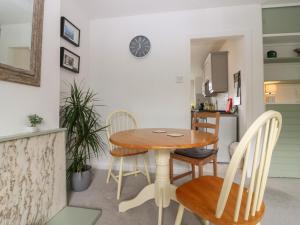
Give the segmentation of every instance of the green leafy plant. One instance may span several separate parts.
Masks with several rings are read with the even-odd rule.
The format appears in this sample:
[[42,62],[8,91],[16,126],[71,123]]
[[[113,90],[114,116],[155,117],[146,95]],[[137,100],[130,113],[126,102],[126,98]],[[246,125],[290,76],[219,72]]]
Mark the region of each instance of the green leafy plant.
[[102,105],[97,105],[98,100],[95,93],[89,89],[86,92],[81,88],[75,82],[70,87],[70,96],[66,97],[64,104],[61,109],[61,126],[67,128],[67,154],[71,162],[71,163],[67,170],[68,178],[70,178],[72,173],[82,172],[88,169],[87,163],[93,156],[98,157],[99,153],[104,150],[105,145],[102,137],[101,132],[105,131],[106,126],[101,125],[100,117],[95,108]]
[[30,115],[29,114],[28,119],[31,125],[31,127],[35,127],[40,124],[41,124],[43,120],[44,119],[36,114],[32,114],[34,115]]

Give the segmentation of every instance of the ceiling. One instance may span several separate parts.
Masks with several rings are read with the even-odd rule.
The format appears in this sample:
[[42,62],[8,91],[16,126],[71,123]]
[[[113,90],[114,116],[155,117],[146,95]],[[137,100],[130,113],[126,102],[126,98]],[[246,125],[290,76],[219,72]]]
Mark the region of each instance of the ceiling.
[[89,13],[91,19],[99,18],[127,16],[145,14],[165,12],[196,9],[199,8],[206,8],[221,7],[237,5],[256,4],[265,4],[300,3],[300,0],[89,0],[89,4],[86,4],[85,1],[77,0]]
[[0,0],[0,25],[3,24],[11,24],[26,23],[31,22],[32,18],[33,4],[33,0]]

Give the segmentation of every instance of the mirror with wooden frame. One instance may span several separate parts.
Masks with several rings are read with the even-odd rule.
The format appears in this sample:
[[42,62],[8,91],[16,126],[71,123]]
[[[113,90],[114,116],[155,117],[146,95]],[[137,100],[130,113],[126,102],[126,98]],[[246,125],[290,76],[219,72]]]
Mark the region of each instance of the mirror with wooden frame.
[[42,51],[43,18],[44,12],[44,0],[1,0],[0,3],[0,80],[25,84],[35,86],[40,86],[41,65]]

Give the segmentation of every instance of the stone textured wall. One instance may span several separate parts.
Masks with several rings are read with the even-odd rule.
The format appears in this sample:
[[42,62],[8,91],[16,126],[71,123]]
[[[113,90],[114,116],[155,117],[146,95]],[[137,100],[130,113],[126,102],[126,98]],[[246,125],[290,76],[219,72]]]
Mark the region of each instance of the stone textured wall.
[[42,219],[47,220],[53,216],[59,211],[66,206],[66,184],[65,132],[58,132],[44,135],[4,142],[0,144],[0,225],[30,225],[36,219]]

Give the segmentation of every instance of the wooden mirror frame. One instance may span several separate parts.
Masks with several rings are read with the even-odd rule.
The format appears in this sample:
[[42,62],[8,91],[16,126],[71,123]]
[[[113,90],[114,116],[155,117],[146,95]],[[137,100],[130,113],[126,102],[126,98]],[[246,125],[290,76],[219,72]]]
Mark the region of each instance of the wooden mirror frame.
[[41,67],[42,49],[43,23],[44,11],[44,0],[34,0],[33,3],[32,31],[31,43],[30,62],[30,70],[21,69],[8,65],[0,63],[0,80],[19,83],[29,85],[36,86],[40,86]]

